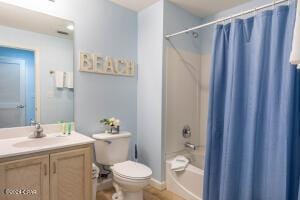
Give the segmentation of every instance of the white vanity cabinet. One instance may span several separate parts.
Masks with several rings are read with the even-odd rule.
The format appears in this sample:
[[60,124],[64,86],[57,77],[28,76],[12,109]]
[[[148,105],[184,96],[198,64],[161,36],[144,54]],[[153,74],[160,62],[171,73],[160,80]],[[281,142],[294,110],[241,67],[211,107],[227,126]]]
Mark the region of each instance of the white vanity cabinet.
[[[59,149],[37,154],[32,154],[10,158],[0,159],[0,200],[17,200],[21,199],[32,200],[91,200],[91,190],[92,146],[91,144],[75,147]],[[24,194],[19,194],[21,192]]]

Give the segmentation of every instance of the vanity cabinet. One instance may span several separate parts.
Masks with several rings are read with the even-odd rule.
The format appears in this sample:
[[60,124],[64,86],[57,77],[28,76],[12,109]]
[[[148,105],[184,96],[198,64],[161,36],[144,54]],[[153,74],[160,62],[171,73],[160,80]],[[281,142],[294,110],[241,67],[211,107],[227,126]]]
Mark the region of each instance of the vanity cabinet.
[[50,179],[50,194],[51,200],[82,200],[91,199],[90,195],[91,169],[91,158],[89,149],[88,148],[52,154],[50,156],[50,166],[51,170]]
[[[0,187],[1,189],[0,194],[1,200],[19,200],[23,199],[30,200],[49,200],[49,156],[45,155],[46,156],[40,156],[1,163],[0,164]],[[20,192],[27,193],[22,195],[21,196]]]
[[[87,145],[79,148],[73,148],[57,150],[43,153],[42,155],[28,155],[24,158],[22,157],[7,161],[0,161],[0,200],[17,200],[21,199],[32,200],[91,200],[91,193],[92,189],[91,184],[92,156],[91,145]],[[21,190],[30,194],[8,194],[19,190]]]

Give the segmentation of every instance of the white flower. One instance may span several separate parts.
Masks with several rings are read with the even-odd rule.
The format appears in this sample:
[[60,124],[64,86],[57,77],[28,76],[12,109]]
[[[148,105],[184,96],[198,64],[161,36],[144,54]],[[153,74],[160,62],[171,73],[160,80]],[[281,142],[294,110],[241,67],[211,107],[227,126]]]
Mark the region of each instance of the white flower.
[[114,123],[115,126],[119,126],[120,124],[120,120],[118,119],[116,119]]

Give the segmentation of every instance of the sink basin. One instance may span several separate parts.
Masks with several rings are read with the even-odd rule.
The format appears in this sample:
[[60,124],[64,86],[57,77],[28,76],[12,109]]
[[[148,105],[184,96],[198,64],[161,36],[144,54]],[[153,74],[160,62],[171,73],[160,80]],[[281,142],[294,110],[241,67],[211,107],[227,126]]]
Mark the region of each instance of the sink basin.
[[64,142],[69,139],[66,137],[61,137],[55,136],[57,137],[49,137],[33,139],[28,139],[28,140],[16,143],[13,145],[14,147],[23,148],[42,147],[45,146],[49,146]]

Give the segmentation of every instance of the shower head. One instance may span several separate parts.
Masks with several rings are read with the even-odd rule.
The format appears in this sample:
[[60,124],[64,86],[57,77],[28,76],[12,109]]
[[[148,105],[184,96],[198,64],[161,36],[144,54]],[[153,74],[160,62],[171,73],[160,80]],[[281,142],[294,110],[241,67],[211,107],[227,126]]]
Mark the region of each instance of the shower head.
[[[192,35],[195,39],[199,37],[199,33],[194,31],[191,32],[192,34]],[[186,32],[188,35],[190,32]]]

